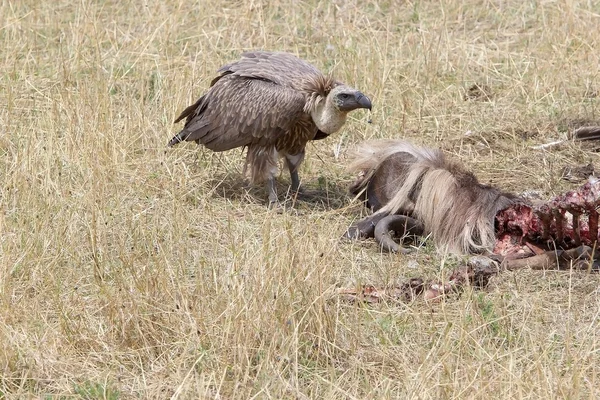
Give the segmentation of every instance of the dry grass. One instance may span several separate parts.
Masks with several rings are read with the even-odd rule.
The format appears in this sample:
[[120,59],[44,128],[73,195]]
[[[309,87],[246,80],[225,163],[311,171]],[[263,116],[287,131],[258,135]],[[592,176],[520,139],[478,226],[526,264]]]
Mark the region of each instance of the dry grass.
[[[472,292],[438,305],[423,304],[364,306],[330,301],[327,289],[366,282],[389,284],[413,275],[444,276],[455,260],[438,258],[429,247],[413,257],[381,255],[372,243],[348,243],[337,240],[348,224],[365,212],[344,193],[352,178],[344,172],[349,149],[366,138],[405,137],[419,144],[439,146],[463,160],[483,179],[510,191],[536,190],[546,197],[577,185],[560,179],[561,168],[573,164],[598,163],[598,155],[573,142],[543,152],[529,147],[563,137],[570,125],[599,119],[600,5],[597,1],[491,1],[405,2],[362,0],[326,1],[181,1],[3,1],[0,9],[0,397],[13,398],[275,398],[314,399],[413,398],[600,398],[600,278],[580,273],[505,273],[486,292]],[[300,175],[314,199],[296,204],[296,211],[279,214],[265,209],[263,188],[243,188],[239,150],[216,155],[190,144],[167,150],[166,143],[179,127],[171,124],[176,114],[204,91],[217,68],[246,50],[257,48],[292,51],[369,94],[375,106],[372,126],[365,112],[355,113],[340,135],[311,145]],[[475,82],[490,89],[490,96],[464,100]]]

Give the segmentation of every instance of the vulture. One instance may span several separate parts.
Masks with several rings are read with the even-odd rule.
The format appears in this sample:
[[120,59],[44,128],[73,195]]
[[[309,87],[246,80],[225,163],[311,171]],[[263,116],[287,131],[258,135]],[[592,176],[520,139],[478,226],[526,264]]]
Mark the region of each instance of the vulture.
[[292,191],[298,191],[300,184],[298,169],[304,158],[306,145],[309,141],[322,139],[338,131],[344,124],[349,112],[362,108],[371,110],[372,106],[370,99],[358,90],[348,86],[321,72],[311,64],[289,53],[279,52],[256,51],[244,53],[239,60],[221,67],[206,93],[193,104],[186,108],[174,122],[177,123],[185,118],[184,128],[167,143],[169,147],[183,141],[194,141],[215,152],[220,152],[240,147],[248,149],[244,171],[252,183],[266,182],[266,189],[270,206],[278,201],[275,183],[279,158],[283,157],[290,174]]

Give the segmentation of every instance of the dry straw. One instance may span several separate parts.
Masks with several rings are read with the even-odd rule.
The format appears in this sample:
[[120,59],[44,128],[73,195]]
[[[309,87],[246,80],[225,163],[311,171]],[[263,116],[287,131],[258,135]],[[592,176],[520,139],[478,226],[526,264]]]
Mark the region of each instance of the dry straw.
[[[506,273],[485,292],[471,292],[434,306],[421,303],[368,306],[346,304],[324,296],[332,287],[365,283],[388,284],[415,275],[441,278],[456,259],[440,259],[430,247],[410,256],[378,255],[373,246],[339,241],[346,227],[365,212],[345,194],[352,177],[345,173],[350,148],[364,139],[403,138],[450,152],[475,171],[480,180],[513,191],[532,190],[547,198],[578,184],[559,179],[564,166],[599,162],[589,147],[569,142],[545,151],[530,147],[565,138],[572,122],[598,120],[600,17],[598,3],[582,1],[283,1],[0,1],[0,398],[201,398],[205,399],[526,398],[596,398],[600,396],[599,277],[576,273]],[[266,209],[262,189],[242,184],[240,151],[215,154],[190,144],[167,150],[166,143],[181,127],[171,125],[175,116],[202,93],[220,66],[249,48],[291,51],[362,91],[374,101],[373,125],[366,112],[356,112],[337,136],[313,144],[301,172],[310,200],[296,200],[294,211],[279,213]],[[286,191],[284,175],[278,193]]]

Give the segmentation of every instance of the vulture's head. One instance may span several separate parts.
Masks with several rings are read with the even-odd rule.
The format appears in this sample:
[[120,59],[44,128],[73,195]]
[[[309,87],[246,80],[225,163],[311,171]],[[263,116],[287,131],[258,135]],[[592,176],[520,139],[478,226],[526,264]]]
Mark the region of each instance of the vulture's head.
[[369,98],[359,91],[344,85],[338,85],[331,90],[327,97],[332,102],[336,109],[342,112],[349,112],[359,108],[372,109],[372,105]]
[[324,101],[318,102],[311,113],[313,119],[319,130],[327,134],[331,134],[336,132],[342,127],[346,120],[347,114],[352,111],[361,108],[365,108],[371,110],[372,106],[370,99],[358,90],[344,85],[338,84],[331,89],[327,95]]

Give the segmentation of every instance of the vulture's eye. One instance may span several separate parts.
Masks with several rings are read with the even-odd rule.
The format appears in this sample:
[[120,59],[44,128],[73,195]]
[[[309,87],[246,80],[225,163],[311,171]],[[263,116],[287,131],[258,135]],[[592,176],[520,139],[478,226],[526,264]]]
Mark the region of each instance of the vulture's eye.
[[346,100],[349,99],[350,95],[346,94],[347,93],[342,93],[340,96],[340,97],[342,100]]

